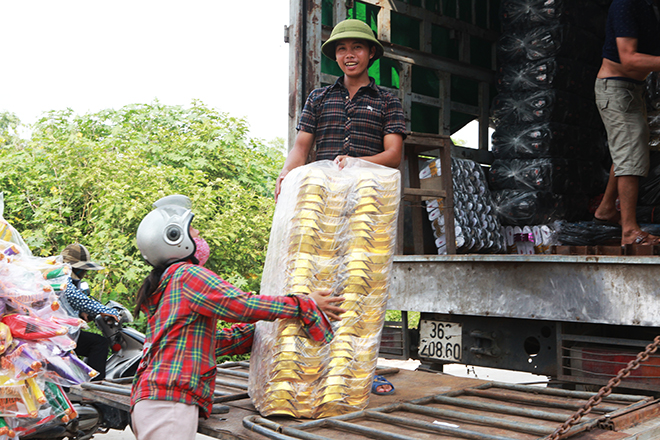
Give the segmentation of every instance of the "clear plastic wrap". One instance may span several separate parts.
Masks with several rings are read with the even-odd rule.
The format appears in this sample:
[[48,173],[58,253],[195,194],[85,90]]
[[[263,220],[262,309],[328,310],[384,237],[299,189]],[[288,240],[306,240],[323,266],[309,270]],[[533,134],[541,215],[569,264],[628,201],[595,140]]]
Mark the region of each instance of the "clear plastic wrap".
[[572,25],[556,25],[539,26],[526,30],[507,32],[503,33],[497,44],[498,59],[504,64],[521,65],[527,62],[540,60],[545,58],[558,57],[579,60],[585,63],[596,67],[600,64],[602,48],[602,40],[591,33]]
[[528,123],[556,122],[584,127],[598,128],[601,124],[594,102],[573,94],[553,89],[524,92],[506,93],[499,93],[493,100],[491,114],[493,121],[498,128],[503,125],[514,125]]
[[342,171],[332,161],[321,161],[295,169],[285,178],[277,204],[261,286],[261,295],[306,294],[316,290],[327,290],[344,298],[342,305],[347,311],[339,322],[333,323],[334,339],[327,345],[309,340],[298,320],[283,320],[257,323],[250,366],[249,393],[256,408],[263,415],[286,415],[309,418],[331,416],[363,409],[367,406],[377,361],[381,332],[385,317],[392,260],[396,238],[396,226],[400,197],[400,174],[398,170],[375,165],[359,159],[352,159]]
[[[464,253],[470,252],[481,253],[498,253],[505,252],[505,242],[501,230],[500,223],[495,212],[484,172],[479,164],[470,160],[452,158],[452,174],[454,197],[454,224],[457,252]],[[447,254],[444,211],[444,199],[432,199],[426,201],[427,212],[434,234],[436,247],[439,254]],[[441,176],[440,158],[430,161],[420,172],[420,179]]]
[[501,6],[501,16],[503,28],[508,31],[515,30],[528,30],[538,26],[546,26],[567,23],[580,27],[604,39],[605,33],[605,25],[608,11],[598,3],[591,0],[505,0]]
[[498,70],[496,87],[500,93],[510,91],[532,91],[552,89],[557,89],[575,94],[587,99],[594,100],[593,88],[584,85],[594,83],[598,68],[574,60],[552,57],[532,62],[504,64]]

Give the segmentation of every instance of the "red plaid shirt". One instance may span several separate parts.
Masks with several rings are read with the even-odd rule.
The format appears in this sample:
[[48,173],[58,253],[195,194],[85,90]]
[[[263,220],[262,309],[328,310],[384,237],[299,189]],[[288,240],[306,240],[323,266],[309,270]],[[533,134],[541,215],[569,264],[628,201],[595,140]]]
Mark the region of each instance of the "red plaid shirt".
[[316,160],[333,160],[339,155],[348,155],[354,157],[372,156],[384,151],[383,137],[388,134],[399,133],[405,138],[406,128],[404,114],[401,102],[395,95],[383,87],[377,86],[371,77],[369,85],[361,87],[351,100],[341,77],[332,85],[314,90],[307,99],[297,129],[314,134],[316,146]]
[[[261,320],[274,320],[284,318],[299,318],[313,340],[329,342],[333,336],[330,324],[311,299],[301,296],[261,296],[244,293],[203,267],[186,263],[179,263],[171,266],[164,272],[159,288],[148,300],[143,310],[149,316],[143,358],[138,368],[131,395],[131,406],[144,399],[173,401],[199,405],[205,418],[210,414],[215,383],[216,367],[216,356],[245,353],[251,350],[255,322]],[[234,325],[230,328],[217,330],[217,320],[244,323]]]

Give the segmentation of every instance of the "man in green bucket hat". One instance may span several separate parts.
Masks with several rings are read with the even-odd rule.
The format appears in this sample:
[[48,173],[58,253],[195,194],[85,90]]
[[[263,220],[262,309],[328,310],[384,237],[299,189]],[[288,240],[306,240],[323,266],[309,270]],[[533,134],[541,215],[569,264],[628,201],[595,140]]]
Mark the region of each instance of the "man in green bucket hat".
[[[377,164],[398,168],[402,154],[402,146],[406,129],[403,110],[400,100],[388,90],[376,85],[374,79],[368,76],[368,68],[385,53],[382,44],[376,39],[372,30],[366,23],[352,18],[336,24],[329,39],[322,45],[322,54],[336,62],[343,73],[334,84],[314,90],[309,96],[303,109],[294,146],[289,153],[276,183],[276,201],[280,192],[281,182],[292,169],[305,164],[312,146],[316,143],[316,160],[332,160],[343,168],[348,157],[358,157]],[[372,388],[373,393],[383,395],[394,393],[394,386],[382,376],[375,376]]]
[[403,110],[400,100],[388,90],[375,84],[375,80],[368,75],[368,67],[384,53],[383,46],[375,37],[370,26],[359,20],[349,19],[336,24],[329,39],[322,45],[322,53],[337,63],[343,74],[334,84],[314,90],[307,99],[297,128],[298,134],[276,183],[276,199],[279,194],[282,180],[292,169],[305,164],[312,147],[316,143],[316,160],[333,160],[343,169],[348,157],[358,157],[377,164],[392,167],[399,167],[406,128]]

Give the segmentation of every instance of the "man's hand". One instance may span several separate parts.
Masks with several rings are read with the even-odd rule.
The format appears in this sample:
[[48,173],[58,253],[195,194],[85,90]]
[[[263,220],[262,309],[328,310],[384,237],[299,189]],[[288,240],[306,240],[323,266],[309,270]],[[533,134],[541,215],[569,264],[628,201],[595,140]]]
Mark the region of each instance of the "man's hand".
[[331,292],[326,290],[327,291],[315,291],[309,294],[309,297],[313,299],[320,310],[321,309],[330,320],[341,321],[340,315],[346,311],[346,310],[333,304],[344,302],[344,297],[336,297],[330,296]]

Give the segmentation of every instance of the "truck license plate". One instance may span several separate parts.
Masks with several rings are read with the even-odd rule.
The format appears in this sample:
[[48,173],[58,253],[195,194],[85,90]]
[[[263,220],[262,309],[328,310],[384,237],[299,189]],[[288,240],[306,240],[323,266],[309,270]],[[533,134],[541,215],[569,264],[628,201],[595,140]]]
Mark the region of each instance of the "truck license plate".
[[460,362],[462,355],[462,324],[458,323],[439,321],[422,320],[420,323],[420,338],[419,353],[420,357],[456,362]]

